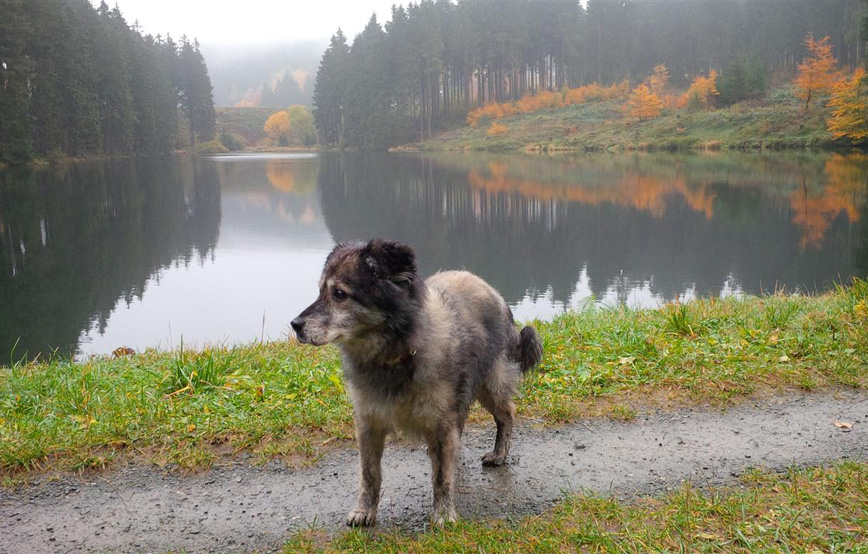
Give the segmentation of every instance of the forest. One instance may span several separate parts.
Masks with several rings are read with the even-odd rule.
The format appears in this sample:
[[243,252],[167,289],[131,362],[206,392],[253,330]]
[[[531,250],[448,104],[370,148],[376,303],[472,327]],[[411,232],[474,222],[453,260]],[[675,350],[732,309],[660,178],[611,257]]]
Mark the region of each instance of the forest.
[[713,2],[685,2],[673,0],[589,0],[585,6],[575,0],[530,1],[426,0],[392,8],[391,19],[382,26],[375,16],[351,43],[339,28],[322,57],[314,89],[315,122],[323,145],[376,150],[428,138],[463,119],[471,109],[488,104],[517,101],[528,94],[594,84],[611,85],[627,80],[641,81],[658,65],[666,65],[671,84],[686,87],[699,76],[715,72],[728,79],[744,72],[749,83],[781,82],[791,80],[805,54],[804,40],[808,32],[819,38],[827,36],[841,66],[854,67],[864,64],[866,2],[858,0],[791,1],[757,0],[720,0]]
[[169,152],[180,146],[195,145],[196,140],[209,140],[214,136],[216,119],[210,78],[197,42],[183,37],[177,43],[169,36],[142,35],[137,26],[128,24],[117,7],[111,9],[104,1],[95,9],[88,0],[33,1],[29,0],[0,0],[0,163],[25,163],[36,157],[51,159],[97,155],[142,155]]

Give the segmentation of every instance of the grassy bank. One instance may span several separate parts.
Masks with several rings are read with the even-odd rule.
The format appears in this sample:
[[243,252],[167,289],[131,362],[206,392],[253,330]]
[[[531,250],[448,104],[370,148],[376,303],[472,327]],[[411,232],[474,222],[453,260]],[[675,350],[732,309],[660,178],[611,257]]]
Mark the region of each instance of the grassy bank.
[[624,117],[621,101],[596,102],[510,116],[498,120],[507,130],[499,136],[488,136],[489,124],[483,123],[475,127],[465,126],[443,133],[419,145],[422,150],[576,150],[585,151],[641,149],[646,150],[673,150],[732,149],[736,150],[809,148],[826,149],[845,146],[834,141],[825,124],[828,113],[825,108],[815,107],[804,117],[802,108],[791,87],[786,87],[773,92],[763,101],[746,102],[711,111],[664,110],[663,115],[653,120],[642,122]]
[[[317,349],[290,341],[199,351],[149,352],[117,359],[97,358],[79,364],[58,359],[42,363],[17,363],[0,369],[0,472],[8,474],[31,468],[79,469],[102,466],[127,456],[188,467],[205,467],[221,457],[245,451],[265,459],[279,454],[299,463],[311,460],[336,439],[352,438],[351,409],[342,386],[337,352],[333,347]],[[812,297],[778,295],[762,298],[703,300],[642,311],[623,308],[601,309],[564,314],[549,322],[537,322],[547,352],[540,370],[525,380],[518,413],[552,423],[599,415],[629,419],[644,407],[698,402],[727,403],[751,394],[796,387],[809,390],[830,386],[867,387],[868,376],[868,282],[856,281],[852,287]]]
[[700,491],[687,484],[663,498],[644,498],[630,504],[592,495],[578,495],[566,499],[549,513],[515,522],[461,521],[444,529],[413,535],[392,532],[378,534],[365,531],[349,531],[331,539],[325,534],[311,531],[299,534],[286,544],[284,552],[433,552],[676,552],[865,552],[868,539],[868,465],[848,462],[828,468],[794,470],[783,476],[770,473],[752,472],[742,477],[742,487]]

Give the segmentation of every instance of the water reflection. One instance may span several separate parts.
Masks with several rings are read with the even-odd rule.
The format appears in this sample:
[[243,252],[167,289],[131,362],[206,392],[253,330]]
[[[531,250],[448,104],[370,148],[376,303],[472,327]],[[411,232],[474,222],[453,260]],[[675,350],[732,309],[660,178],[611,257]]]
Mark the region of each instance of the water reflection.
[[365,155],[326,159],[319,178],[326,223],[336,240],[380,235],[404,239],[417,248],[423,269],[429,273],[440,268],[465,267],[487,277],[524,316],[545,315],[592,295],[599,299],[651,305],[678,297],[739,292],[758,293],[778,288],[817,290],[852,275],[866,237],[864,226],[856,226],[866,199],[866,160],[864,156],[758,155],[607,155],[572,157],[446,155],[381,159]]
[[10,359],[11,346],[18,340],[17,352],[106,353],[123,344],[138,349],[213,342],[239,342],[284,336],[288,321],[315,297],[317,278],[324,258],[336,241],[385,236],[406,241],[417,250],[422,271],[428,275],[442,268],[468,268],[491,282],[514,307],[519,318],[544,317],[588,299],[652,306],[671,299],[710,294],[757,293],[777,288],[817,290],[868,271],[868,157],[861,155],[608,155],[545,157],[537,155],[418,155],[356,154],[226,156],[206,159],[167,158],[97,162],[57,168],[0,172],[0,364]]
[[172,265],[205,264],[216,245],[220,223],[220,190],[213,167],[170,158],[154,160],[117,160],[44,169],[18,169],[0,173],[0,311],[0,363],[10,360],[13,344],[19,354],[49,353],[56,348],[61,355],[76,351],[82,330],[93,328],[104,333],[110,315],[119,303],[130,303],[142,297],[155,273]]

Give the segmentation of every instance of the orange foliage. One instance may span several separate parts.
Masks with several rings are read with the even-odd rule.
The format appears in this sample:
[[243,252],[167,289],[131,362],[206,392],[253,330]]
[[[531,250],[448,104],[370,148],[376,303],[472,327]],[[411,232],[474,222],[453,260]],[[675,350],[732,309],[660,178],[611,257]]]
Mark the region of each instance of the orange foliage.
[[697,98],[705,109],[711,108],[713,97],[719,95],[716,85],[716,81],[717,75],[716,71],[712,69],[709,73],[708,77],[697,75],[694,79],[684,97],[685,106],[691,97]]
[[839,74],[835,69],[837,62],[832,52],[832,47],[827,36],[818,41],[814,39],[810,31],[805,40],[805,45],[808,50],[809,54],[799,66],[799,73],[794,82],[797,88],[796,96],[805,99],[805,112],[807,112],[810,102],[816,95],[830,92],[833,86],[840,78]]
[[559,91],[540,91],[535,94],[529,94],[524,96],[516,102],[490,103],[469,112],[466,119],[469,126],[476,127],[486,120],[495,120],[519,113],[530,113],[546,109],[550,109],[591,102],[615,99],[624,97],[629,89],[628,80],[621,83],[605,87],[595,83],[576,88]]
[[508,130],[506,126],[497,122],[493,122],[487,132],[487,135],[492,137],[499,136],[506,134]]
[[625,107],[626,114],[631,117],[635,117],[642,121],[653,119],[659,116],[663,106],[661,101],[656,94],[652,93],[648,86],[644,84],[639,84],[633,91]]
[[268,161],[266,167],[267,178],[272,187],[281,192],[294,192],[294,178],[292,168],[290,164]]
[[683,95],[673,94],[669,93],[662,96],[661,100],[665,109],[671,110],[680,109],[684,108],[687,104],[687,96]]
[[290,118],[287,111],[280,111],[271,115],[267,120],[263,128],[269,139],[274,144],[288,145],[288,136],[290,129]]
[[662,179],[637,171],[628,172],[620,181],[605,187],[586,187],[572,183],[543,183],[507,177],[507,166],[502,163],[492,162],[488,167],[490,175],[486,176],[474,170],[469,171],[468,180],[473,188],[483,190],[489,193],[517,193],[523,196],[545,201],[577,202],[588,205],[598,205],[606,203],[629,207],[650,213],[655,217],[661,217],[665,215],[668,200],[674,192],[680,194],[692,210],[703,213],[709,220],[713,214],[713,201],[715,197],[710,185],[704,183],[699,186],[688,186],[683,178]]
[[833,93],[828,105],[832,108],[832,115],[827,121],[828,130],[837,138],[847,137],[857,143],[868,139],[868,93],[865,89],[866,84],[865,80],[866,76],[864,69],[860,68],[854,72],[850,79],[844,78],[833,86]]
[[843,212],[851,223],[857,222],[860,216],[858,207],[866,198],[865,184],[868,180],[868,156],[860,154],[846,156],[835,154],[826,163],[825,170],[828,180],[819,195],[804,188],[790,194],[790,206],[794,213],[792,222],[803,229],[800,246],[803,250],[808,247],[820,247],[832,222]]
[[281,192],[290,193],[300,197],[309,196],[316,190],[317,182],[317,177],[316,173],[310,171],[310,166],[301,164],[289,163],[285,161],[273,160],[269,160],[266,164],[266,174],[268,181],[274,189]]

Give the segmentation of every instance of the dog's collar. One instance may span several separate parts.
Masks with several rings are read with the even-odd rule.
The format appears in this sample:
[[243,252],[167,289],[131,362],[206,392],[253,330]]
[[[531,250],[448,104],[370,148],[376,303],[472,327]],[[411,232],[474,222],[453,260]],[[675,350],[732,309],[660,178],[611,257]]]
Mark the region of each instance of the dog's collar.
[[416,355],[417,351],[416,348],[410,352],[408,352],[385,363],[384,366],[395,366],[401,364],[405,364],[409,362]]

